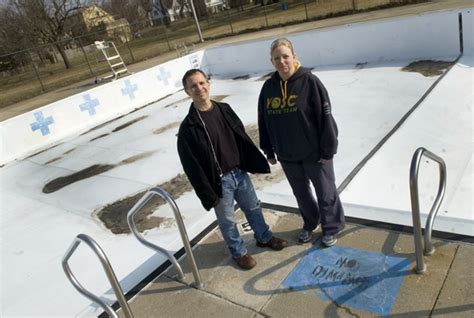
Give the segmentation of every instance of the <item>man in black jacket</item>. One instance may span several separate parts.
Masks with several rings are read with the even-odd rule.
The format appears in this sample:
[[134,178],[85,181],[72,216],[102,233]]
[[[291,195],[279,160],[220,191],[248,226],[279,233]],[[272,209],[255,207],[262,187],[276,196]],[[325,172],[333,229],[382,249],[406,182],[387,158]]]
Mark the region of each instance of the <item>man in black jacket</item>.
[[238,232],[234,216],[234,200],[239,204],[254,232],[257,246],[280,250],[288,245],[287,241],[274,237],[264,219],[260,204],[251,181],[247,173],[269,173],[270,169],[267,161],[246,133],[243,125],[239,118],[228,104],[211,101],[210,96],[210,83],[206,74],[198,69],[191,69],[185,73],[182,80],[183,86],[186,92],[193,100],[188,114],[181,124],[178,135],[178,153],[185,172],[202,204],[206,210],[214,209],[221,232],[233,258],[241,269],[250,269],[257,265],[255,261],[248,253],[244,243]]

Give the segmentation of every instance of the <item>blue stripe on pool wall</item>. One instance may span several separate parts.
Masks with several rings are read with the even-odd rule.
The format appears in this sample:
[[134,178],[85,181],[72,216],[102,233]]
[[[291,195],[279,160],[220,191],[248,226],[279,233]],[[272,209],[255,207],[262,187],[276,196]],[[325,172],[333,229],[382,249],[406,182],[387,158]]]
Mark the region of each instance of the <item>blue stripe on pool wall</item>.
[[390,256],[384,254],[365,251],[344,247],[335,246],[330,248],[315,247],[304,256],[282,284],[284,288],[295,290],[309,291],[314,290],[320,299],[332,301],[339,305],[349,306],[380,315],[385,315],[389,314],[396,299],[401,285],[405,276],[409,274],[409,267],[410,261],[406,258]]

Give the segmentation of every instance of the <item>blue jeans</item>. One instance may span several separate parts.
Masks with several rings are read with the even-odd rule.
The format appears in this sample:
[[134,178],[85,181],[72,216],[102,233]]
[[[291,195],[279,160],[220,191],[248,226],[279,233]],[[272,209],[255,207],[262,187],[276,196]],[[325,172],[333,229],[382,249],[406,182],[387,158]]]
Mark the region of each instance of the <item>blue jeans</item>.
[[238,258],[248,253],[243,241],[238,232],[234,215],[234,200],[237,202],[254,232],[255,239],[262,243],[267,243],[272,237],[272,233],[269,228],[264,219],[261,207],[252,183],[247,173],[237,168],[225,174],[222,178],[222,197],[217,205],[214,209],[221,232],[233,258]]

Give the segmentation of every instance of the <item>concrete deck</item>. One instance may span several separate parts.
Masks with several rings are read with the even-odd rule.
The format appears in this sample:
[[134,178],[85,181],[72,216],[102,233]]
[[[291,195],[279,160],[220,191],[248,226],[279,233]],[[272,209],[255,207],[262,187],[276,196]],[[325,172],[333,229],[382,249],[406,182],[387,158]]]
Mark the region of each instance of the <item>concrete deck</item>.
[[[275,235],[287,239],[291,246],[278,252],[265,248],[256,248],[252,233],[245,233],[244,237],[249,251],[257,261],[257,266],[249,271],[240,270],[231,260],[217,228],[195,247],[194,254],[204,285],[202,289],[192,288],[193,276],[185,256],[180,262],[186,276],[185,282],[180,282],[173,267],[152,282],[128,303],[135,317],[368,317],[378,316],[401,317],[474,317],[474,279],[472,267],[468,264],[474,264],[474,248],[472,244],[434,239],[435,252],[432,256],[426,257],[427,271],[422,275],[415,274],[413,270],[416,264],[415,260],[413,234],[374,228],[349,223],[341,234],[336,246],[324,249],[320,247],[321,232],[316,232],[312,243],[297,244],[296,238],[302,219],[297,215],[265,210],[265,216]],[[327,279],[320,279],[315,285],[310,276],[302,288],[286,288],[289,276],[301,273],[304,277],[305,267],[298,265],[308,253],[324,253],[333,248],[342,258],[349,257],[344,251],[353,251],[355,255],[342,270],[340,265],[334,264],[333,270],[350,271],[367,279],[370,283],[362,288],[343,286],[347,283],[335,274]],[[361,265],[374,259],[362,257],[367,251],[388,257],[404,258],[409,265],[405,268],[400,267],[388,275],[389,265],[384,269],[375,266],[362,274],[357,274],[357,266],[347,266],[350,262]],[[390,294],[388,287],[394,285],[391,281],[385,287],[384,282],[396,277],[402,280],[400,288]],[[322,266],[317,263],[305,263],[313,267],[312,276],[320,276]],[[377,309],[390,296],[394,301],[381,312]],[[337,296],[336,288],[347,288],[347,293]]]

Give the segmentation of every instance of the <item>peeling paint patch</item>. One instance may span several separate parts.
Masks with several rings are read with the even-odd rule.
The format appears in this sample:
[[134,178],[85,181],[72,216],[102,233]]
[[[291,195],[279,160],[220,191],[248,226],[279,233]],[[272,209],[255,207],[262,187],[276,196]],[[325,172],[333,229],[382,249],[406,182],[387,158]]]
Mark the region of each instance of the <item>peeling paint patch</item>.
[[368,62],[359,62],[361,63],[357,63],[355,66],[356,69],[361,69],[365,68],[368,64]]
[[61,157],[57,157],[48,161],[44,163],[45,165],[50,164],[59,160],[63,158],[60,156]]
[[245,127],[246,132],[254,143],[256,145],[260,144],[259,143],[259,135],[258,126],[255,124],[251,125],[249,125]]
[[224,98],[228,97],[230,95],[215,95],[210,97],[212,98],[210,99],[217,101],[217,102],[221,102]]
[[122,165],[129,164],[148,157],[157,151],[149,151],[147,152],[146,152],[136,155],[130,157],[121,161],[118,165]]
[[72,148],[68,150],[63,153],[63,155],[66,155],[74,151],[76,148]]
[[81,136],[88,134],[90,132],[106,126],[111,123],[120,119],[124,117],[126,115],[122,115],[113,119],[98,125],[85,132],[80,135]]
[[188,100],[191,102],[191,98],[190,97],[186,97],[184,98],[172,103],[165,106],[164,107],[164,108],[175,107],[180,103],[181,103]]
[[402,68],[402,71],[409,72],[417,72],[425,76],[425,77],[438,76],[444,73],[445,70],[451,66],[454,62],[447,61],[427,60],[421,60],[413,62],[406,66]]
[[237,76],[231,79],[236,80],[247,80],[251,77],[250,76],[249,74],[244,74],[246,75]]
[[54,179],[49,182],[44,186],[42,191],[45,193],[51,193],[60,190],[60,189],[78,181],[80,181],[108,171],[118,166],[132,163],[144,158],[151,156],[155,151],[151,151],[136,155],[135,155],[121,161],[117,164],[96,164],[71,174]]
[[119,126],[112,130],[112,132],[116,132],[125,128],[136,123],[137,122],[142,120],[148,117],[149,116],[140,116],[142,117],[138,117],[126,123]]
[[265,81],[270,78],[271,78],[272,74],[273,76],[274,71],[271,71],[273,72],[268,73],[257,79],[257,81]]
[[69,175],[57,178],[47,183],[43,188],[43,193],[51,193],[56,191],[66,186],[78,181],[94,176],[113,169],[116,165],[101,165],[98,164],[91,166],[82,170]]
[[90,142],[93,141],[94,141],[107,136],[110,134],[108,133],[104,134],[103,134],[89,140]]
[[154,101],[148,103],[142,106],[136,108],[128,114],[130,114],[136,112],[149,106],[159,102],[173,95],[174,94],[169,94],[165,96]]
[[165,96],[161,98],[160,98],[155,101],[148,103],[140,107],[138,107],[131,111],[127,114],[122,115],[92,128],[86,132],[82,133],[81,136],[86,134],[90,132],[98,129],[103,127],[128,115],[138,111],[147,107],[163,100],[173,95],[174,94],[169,94]]
[[63,143],[60,143],[42,150],[35,153],[25,158],[26,159],[28,159],[47,151],[52,149],[62,144]]
[[[131,233],[126,219],[128,213],[138,200],[142,198],[146,191],[142,191],[134,195],[117,201],[104,207],[97,212],[97,216],[112,233],[118,234]],[[141,211],[137,213],[134,219],[138,229],[140,232],[162,226],[172,226],[175,222],[173,218],[167,218],[154,216],[150,215],[155,212],[162,205],[166,204],[165,200],[159,197],[155,197],[146,204]],[[180,197],[183,193],[191,191],[192,187],[187,178],[184,174],[180,174],[172,179],[158,186],[170,194],[175,200]]]
[[168,130],[173,129],[179,127],[181,123],[179,122],[176,122],[169,124],[162,127],[158,128],[153,131],[153,134],[160,134]]

